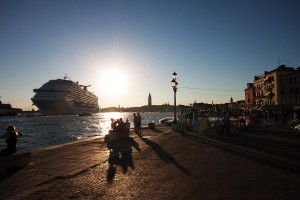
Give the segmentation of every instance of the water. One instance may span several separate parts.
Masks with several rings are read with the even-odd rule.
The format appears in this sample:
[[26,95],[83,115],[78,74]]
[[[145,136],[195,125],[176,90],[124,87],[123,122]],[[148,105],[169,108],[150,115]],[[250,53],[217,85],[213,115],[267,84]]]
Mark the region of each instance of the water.
[[[23,115],[7,117],[0,117],[0,123],[1,135],[8,125],[14,125],[19,130],[23,132],[24,136],[18,139],[17,148],[24,150],[32,150],[44,147],[61,144],[86,138],[97,136],[105,136],[110,128],[111,118],[117,119],[122,117],[124,122],[128,118],[131,124],[131,129],[133,126],[133,113],[125,113],[112,112],[108,113],[99,113],[92,116],[34,116],[28,117],[27,115]],[[142,126],[147,126],[151,122],[157,123],[159,119],[166,117],[172,117],[174,113],[141,113],[142,119]],[[0,141],[0,150],[4,149],[6,146],[5,138]]]

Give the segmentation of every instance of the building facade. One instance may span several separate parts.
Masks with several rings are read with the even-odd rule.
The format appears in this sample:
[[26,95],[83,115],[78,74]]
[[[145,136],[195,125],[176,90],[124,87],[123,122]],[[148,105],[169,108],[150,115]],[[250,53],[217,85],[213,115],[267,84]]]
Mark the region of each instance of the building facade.
[[282,65],[277,68],[271,71],[265,71],[262,75],[254,77],[254,83],[248,83],[245,92],[245,105],[246,109],[250,109],[260,107],[266,105],[300,105],[300,98],[299,94],[300,84],[300,68],[295,69],[291,67],[287,67],[284,65]]
[[299,106],[300,104],[300,70],[298,70],[294,72],[280,77],[279,82],[279,104],[286,105],[290,105]]
[[247,83],[247,88],[245,90],[245,109],[250,110],[248,109],[253,109],[254,107],[254,87],[253,83]]

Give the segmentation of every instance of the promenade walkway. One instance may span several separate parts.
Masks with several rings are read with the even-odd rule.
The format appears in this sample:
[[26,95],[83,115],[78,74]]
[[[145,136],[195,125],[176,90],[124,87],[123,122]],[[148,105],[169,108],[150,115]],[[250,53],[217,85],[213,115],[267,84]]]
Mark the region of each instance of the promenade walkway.
[[132,132],[130,140],[115,147],[111,153],[101,138],[95,138],[40,150],[32,152],[31,164],[15,173],[2,178],[0,184],[0,199],[129,199],[300,199],[300,132],[273,127],[266,127],[242,132],[229,138],[225,136],[221,138],[218,134],[211,132],[204,134],[189,134],[181,136],[166,126],[158,126],[155,130],[143,129],[140,136]]
[[106,148],[106,144],[103,142],[103,138],[95,138],[54,146],[33,151],[31,157],[29,165],[18,171],[2,175],[0,185],[0,199],[6,199],[10,197],[18,198],[17,197],[31,193],[39,189],[39,186],[58,178],[63,178],[77,174],[85,170],[100,164],[106,161],[110,151]]

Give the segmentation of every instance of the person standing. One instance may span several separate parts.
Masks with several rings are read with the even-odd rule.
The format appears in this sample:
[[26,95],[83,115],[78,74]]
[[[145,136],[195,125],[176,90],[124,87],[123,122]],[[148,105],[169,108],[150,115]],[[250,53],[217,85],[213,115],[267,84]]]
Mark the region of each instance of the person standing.
[[198,130],[199,120],[198,111],[195,111],[193,115],[192,122],[192,130],[193,132],[197,132]]
[[128,119],[126,119],[125,126],[126,133],[127,131],[129,134],[130,130],[130,123]]
[[17,143],[17,138],[23,136],[23,133],[19,131],[18,132],[14,126],[8,126],[5,132],[1,137],[0,135],[0,139],[6,139],[7,147],[3,150],[0,153],[0,155],[7,155],[11,154],[16,153],[17,149],[16,145]]
[[222,122],[222,127],[221,134],[219,135],[223,136],[224,134],[225,129],[226,129],[227,135],[228,137],[232,136],[230,134],[230,122],[229,113],[228,113],[226,114],[225,114],[223,119]]
[[124,131],[125,129],[125,123],[124,123],[122,118],[119,118],[118,123],[118,131]]
[[187,125],[186,129],[189,131],[192,131],[192,123],[193,115],[193,111],[191,111],[187,114],[186,119],[187,117]]
[[287,124],[287,116],[285,111],[282,111],[282,117],[281,115],[282,120],[282,124],[285,125]]
[[136,134],[137,132],[137,117],[136,113],[133,113],[133,116],[134,120],[133,118],[134,122],[134,128]]
[[185,130],[186,118],[186,117],[183,111],[180,111],[179,118],[178,116],[179,128],[180,134],[182,134],[183,135]]
[[137,133],[140,134],[141,134],[141,116],[139,112],[137,114]]
[[293,115],[294,119],[297,120],[298,118],[298,114],[295,112]]

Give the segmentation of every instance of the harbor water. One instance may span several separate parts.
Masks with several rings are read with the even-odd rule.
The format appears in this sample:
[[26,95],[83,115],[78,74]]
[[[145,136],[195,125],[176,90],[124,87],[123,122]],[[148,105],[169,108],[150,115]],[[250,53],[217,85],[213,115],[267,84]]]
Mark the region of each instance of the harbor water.
[[[91,116],[78,116],[74,115],[60,116],[45,116],[23,115],[4,117],[0,118],[1,135],[8,125],[14,125],[19,130],[24,133],[24,136],[18,139],[17,148],[23,150],[32,150],[65,143],[96,136],[105,136],[110,128],[111,118],[117,119],[122,117],[124,122],[128,119],[131,124],[131,129],[133,126],[133,113],[106,112],[108,113],[98,113]],[[158,123],[158,120],[167,117],[172,117],[174,113],[141,113],[142,119],[142,126],[147,126],[150,122]],[[4,149],[6,146],[5,138],[0,141],[0,150]]]

